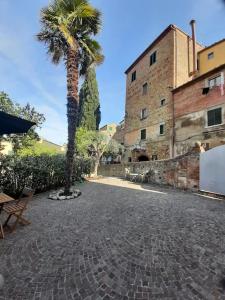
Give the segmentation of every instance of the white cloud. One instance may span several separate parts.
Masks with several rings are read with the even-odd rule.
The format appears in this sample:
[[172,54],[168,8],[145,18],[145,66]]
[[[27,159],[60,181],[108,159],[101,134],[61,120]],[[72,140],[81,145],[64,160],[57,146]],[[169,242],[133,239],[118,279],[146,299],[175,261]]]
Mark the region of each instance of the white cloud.
[[44,78],[41,81],[33,66],[35,60],[30,59],[31,54],[26,48],[27,43],[26,40],[21,39],[21,35],[19,39],[14,36],[12,39],[12,35],[8,32],[2,30],[0,33],[0,53],[9,61],[7,62],[15,65],[16,71],[20,73],[38,92],[42,95],[45,100],[51,103],[60,108],[61,108],[61,104],[59,100],[54,96],[46,90],[42,81],[46,80]]
[[[46,66],[51,63],[47,61],[46,56],[41,57],[38,42],[35,42],[33,33],[27,26],[27,24],[21,17],[12,24],[8,24],[6,19],[1,18],[1,13],[9,9],[7,1],[5,2],[1,2],[0,25],[0,55],[2,56],[1,63],[1,69],[13,69],[18,79],[17,83],[12,81],[11,82],[12,86],[16,85],[18,90],[20,87],[19,81],[21,84],[21,88],[27,87],[27,98],[32,106],[45,115],[46,121],[40,131],[40,135],[49,140],[59,144],[62,144],[66,142],[66,131],[67,127],[65,107],[66,94],[64,99],[60,99],[65,91],[65,79],[63,79],[62,69],[56,68],[55,77],[54,72],[47,70]],[[6,75],[1,72],[0,76],[6,80]],[[7,80],[12,80],[9,73]],[[43,76],[45,69],[49,72]],[[17,30],[14,29],[18,25]]]

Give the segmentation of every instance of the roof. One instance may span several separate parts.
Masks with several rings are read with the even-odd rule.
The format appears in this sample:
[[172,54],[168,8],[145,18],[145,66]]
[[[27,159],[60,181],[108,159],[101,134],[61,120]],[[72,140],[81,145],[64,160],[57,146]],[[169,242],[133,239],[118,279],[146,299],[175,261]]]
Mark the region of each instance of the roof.
[[190,86],[196,82],[197,82],[204,79],[225,68],[225,64],[223,64],[219,66],[218,67],[213,69],[213,70],[208,71],[208,72],[201,75],[197,77],[190,81],[189,81],[182,85],[172,90],[173,94],[174,93],[178,92],[184,88],[188,87],[189,86]]
[[219,44],[223,42],[225,42],[225,38],[223,39],[222,39],[210,45],[199,51],[197,52],[200,53],[201,53]]
[[57,147],[63,147],[63,145],[60,145],[50,141],[43,138],[41,138],[42,141],[50,145]]
[[[190,35],[189,35],[175,25],[173,24],[171,24],[153,41],[144,51],[130,66],[125,72],[126,75],[142,58],[152,49],[150,48],[152,48],[163,38],[172,30],[178,30],[187,36],[191,38]],[[196,43],[200,45],[198,42]]]

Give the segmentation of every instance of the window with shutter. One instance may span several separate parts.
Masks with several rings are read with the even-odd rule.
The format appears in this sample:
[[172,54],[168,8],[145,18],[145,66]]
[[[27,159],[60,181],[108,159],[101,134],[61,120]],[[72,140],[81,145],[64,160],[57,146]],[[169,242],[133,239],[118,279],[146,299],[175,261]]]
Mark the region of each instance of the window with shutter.
[[208,126],[212,126],[222,124],[222,109],[220,108],[215,108],[217,109],[209,110],[207,113],[208,122]]

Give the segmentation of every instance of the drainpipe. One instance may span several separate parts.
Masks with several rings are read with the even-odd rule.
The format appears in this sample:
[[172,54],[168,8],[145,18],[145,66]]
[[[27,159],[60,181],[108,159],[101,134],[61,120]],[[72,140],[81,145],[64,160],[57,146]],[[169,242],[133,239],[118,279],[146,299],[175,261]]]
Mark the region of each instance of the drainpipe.
[[172,95],[172,158],[176,157],[175,156],[175,148],[174,150],[175,146],[175,110],[174,99],[174,95],[173,91],[171,91]]
[[192,30],[192,37],[193,53],[193,70],[192,75],[195,75],[197,71],[197,61],[196,46],[196,27],[195,29],[196,22],[195,20],[191,20],[190,23]]

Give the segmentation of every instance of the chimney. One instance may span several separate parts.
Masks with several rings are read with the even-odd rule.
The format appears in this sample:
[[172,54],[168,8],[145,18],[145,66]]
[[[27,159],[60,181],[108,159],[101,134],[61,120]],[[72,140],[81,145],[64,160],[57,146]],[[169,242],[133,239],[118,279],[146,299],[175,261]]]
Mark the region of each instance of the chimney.
[[190,23],[192,30],[192,37],[193,53],[193,71],[192,73],[193,75],[196,74],[197,70],[197,60],[196,45],[196,33],[195,26],[196,22],[195,20],[191,20]]

